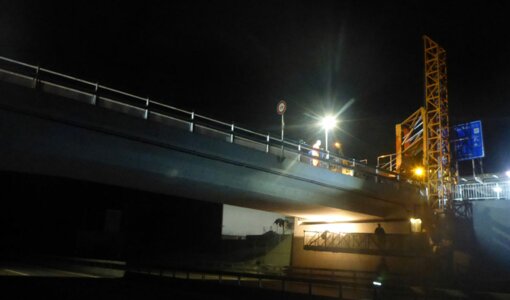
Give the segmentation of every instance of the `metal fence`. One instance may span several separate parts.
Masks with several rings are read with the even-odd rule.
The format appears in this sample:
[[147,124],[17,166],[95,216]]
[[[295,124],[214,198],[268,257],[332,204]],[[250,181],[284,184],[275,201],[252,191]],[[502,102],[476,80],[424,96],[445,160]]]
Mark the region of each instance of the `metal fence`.
[[455,200],[487,200],[506,199],[510,199],[510,182],[502,181],[498,182],[478,183],[460,184],[455,186],[453,198]]
[[[172,106],[156,100],[138,96],[102,85],[96,82],[91,82],[43,68],[0,56],[0,80],[6,81],[45,92],[134,116],[140,118],[165,124],[170,126],[177,127],[196,133],[212,136],[226,141],[298,161],[347,175],[362,177],[374,177],[378,180],[399,180],[398,174],[381,168],[370,167],[366,163],[351,158],[339,157],[321,150],[314,149],[309,145],[253,131],[233,124],[220,121],[197,113]],[[319,153],[313,157],[312,153]]]
[[378,235],[370,233],[350,233],[323,231],[304,231],[304,250],[310,250],[340,252],[369,253],[377,254],[378,253],[388,253],[398,255],[414,255],[427,253],[430,249],[427,243],[426,236],[422,234],[388,234]]

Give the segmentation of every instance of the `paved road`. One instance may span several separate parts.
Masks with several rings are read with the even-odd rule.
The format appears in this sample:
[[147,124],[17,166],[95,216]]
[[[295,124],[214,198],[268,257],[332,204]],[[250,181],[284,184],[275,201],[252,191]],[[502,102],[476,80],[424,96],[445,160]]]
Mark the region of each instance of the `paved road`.
[[80,271],[75,271],[65,270],[53,267],[40,266],[24,264],[16,263],[0,263],[0,276],[18,276],[41,277],[61,277],[84,278],[101,278],[101,276]]

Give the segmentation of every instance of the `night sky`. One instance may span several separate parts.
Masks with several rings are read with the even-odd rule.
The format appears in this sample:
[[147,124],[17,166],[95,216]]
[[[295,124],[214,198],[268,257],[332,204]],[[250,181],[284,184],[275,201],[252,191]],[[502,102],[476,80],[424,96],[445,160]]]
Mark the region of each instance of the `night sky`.
[[20,60],[124,90],[262,132],[278,135],[280,121],[275,111],[276,103],[284,98],[289,106],[286,114],[287,136],[295,140],[302,139],[310,143],[323,136],[311,116],[338,111],[353,98],[352,104],[339,116],[342,120],[334,135],[344,144],[345,154],[359,159],[368,158],[373,165],[377,155],[395,152],[394,124],[402,121],[424,103],[423,76],[423,34],[427,34],[447,50],[451,125],[481,119],[484,127],[485,151],[484,168],[486,172],[499,172],[510,168],[510,103],[509,75],[510,71],[510,4],[506,1],[481,1],[477,2],[445,1],[298,1],[177,1],[173,3],[162,2],[100,1],[68,1],[66,5],[54,5],[49,1],[0,1],[0,55]]

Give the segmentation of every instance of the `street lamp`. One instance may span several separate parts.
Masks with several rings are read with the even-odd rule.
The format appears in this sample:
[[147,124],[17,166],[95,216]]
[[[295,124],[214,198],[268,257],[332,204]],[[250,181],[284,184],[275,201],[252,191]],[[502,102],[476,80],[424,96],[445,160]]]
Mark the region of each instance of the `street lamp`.
[[335,116],[334,116],[329,115],[322,118],[320,124],[323,129],[324,129],[325,133],[325,149],[327,153],[329,153],[328,146],[328,131],[333,128],[335,127],[338,122]]
[[425,171],[423,167],[419,166],[414,169],[413,170],[414,175],[416,175],[418,177],[423,177],[425,175]]

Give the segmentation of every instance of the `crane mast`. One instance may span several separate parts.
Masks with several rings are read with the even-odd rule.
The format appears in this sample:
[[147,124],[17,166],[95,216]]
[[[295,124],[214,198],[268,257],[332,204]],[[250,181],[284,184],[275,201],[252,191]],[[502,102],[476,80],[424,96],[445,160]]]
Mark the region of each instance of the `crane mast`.
[[424,53],[425,93],[425,108],[426,114],[424,122],[424,126],[426,133],[424,136],[424,143],[426,151],[423,155],[425,163],[427,192],[429,203],[433,208],[441,211],[445,209],[447,204],[451,189],[452,178],[451,177],[451,162],[449,134],[448,99],[446,53],[445,49],[428,37],[424,35]]

